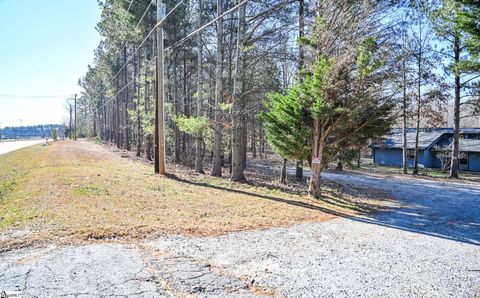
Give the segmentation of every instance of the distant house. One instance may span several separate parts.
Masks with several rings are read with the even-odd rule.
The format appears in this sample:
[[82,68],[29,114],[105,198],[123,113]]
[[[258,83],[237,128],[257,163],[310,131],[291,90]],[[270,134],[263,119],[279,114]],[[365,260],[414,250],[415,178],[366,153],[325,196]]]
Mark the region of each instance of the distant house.
[[[442,152],[451,152],[453,133],[453,129],[449,128],[440,128],[438,129],[422,129],[419,133],[419,155],[418,162],[420,167],[429,168],[442,168]],[[402,166],[403,160],[402,154],[403,142],[403,129],[395,129],[382,141],[371,145],[375,164],[393,166]],[[460,130],[460,149],[461,153],[460,164],[460,169],[468,171],[480,172],[480,128],[465,128]],[[407,136],[408,162],[409,167],[413,167],[415,143],[415,137],[416,133],[415,129],[407,129]]]

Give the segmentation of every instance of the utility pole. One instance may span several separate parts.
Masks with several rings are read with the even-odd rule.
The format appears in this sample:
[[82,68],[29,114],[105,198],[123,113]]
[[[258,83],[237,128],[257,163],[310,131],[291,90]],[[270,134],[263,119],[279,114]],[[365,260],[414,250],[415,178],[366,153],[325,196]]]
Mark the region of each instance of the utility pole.
[[72,138],[72,106],[73,105],[69,104],[69,137],[71,141]]
[[[160,24],[157,28],[157,93],[157,98],[155,108],[155,173],[163,175],[166,173],[165,166],[165,152],[164,117],[164,57],[163,24]],[[157,23],[161,21],[165,16],[165,6],[162,2],[162,0],[157,0]]]
[[75,94],[74,99],[74,141],[78,140],[77,139],[77,94]]

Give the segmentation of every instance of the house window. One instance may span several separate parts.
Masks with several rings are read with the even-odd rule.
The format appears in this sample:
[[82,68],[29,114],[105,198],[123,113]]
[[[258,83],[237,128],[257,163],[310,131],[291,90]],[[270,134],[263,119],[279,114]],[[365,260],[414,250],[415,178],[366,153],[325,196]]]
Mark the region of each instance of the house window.
[[466,157],[462,157],[461,159],[460,157],[460,165],[465,166],[469,165],[468,164],[468,159]]

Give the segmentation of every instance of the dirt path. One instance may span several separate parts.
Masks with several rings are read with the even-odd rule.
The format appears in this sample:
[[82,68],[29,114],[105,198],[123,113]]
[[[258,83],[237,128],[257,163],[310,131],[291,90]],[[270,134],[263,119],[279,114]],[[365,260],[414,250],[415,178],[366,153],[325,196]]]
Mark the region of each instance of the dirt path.
[[328,173],[324,177],[344,184],[367,185],[389,190],[403,204],[399,209],[369,217],[339,218],[321,223],[296,225],[289,228],[278,228],[261,231],[238,232],[218,237],[202,237],[164,236],[135,247],[113,244],[41,249],[24,249],[0,255],[0,290],[22,290],[25,297],[48,296],[86,297],[109,296],[138,297],[156,297],[192,294],[196,296],[252,296],[272,293],[282,297],[350,297],[355,296],[382,297],[477,297],[480,293],[480,186],[409,179],[371,177],[362,175],[347,175]]

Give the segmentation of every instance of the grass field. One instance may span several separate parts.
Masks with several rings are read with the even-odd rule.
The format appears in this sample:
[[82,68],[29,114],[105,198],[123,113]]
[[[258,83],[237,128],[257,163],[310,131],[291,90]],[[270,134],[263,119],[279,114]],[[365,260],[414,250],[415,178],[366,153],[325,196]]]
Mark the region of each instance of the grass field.
[[383,207],[386,201],[384,194],[370,191],[348,192],[328,186],[324,187],[325,200],[314,200],[300,194],[293,194],[274,187],[264,187],[231,183],[228,179],[215,178],[169,167],[174,176],[164,177],[154,176],[151,164],[129,158],[122,158],[120,154],[110,151],[104,146],[84,141],[60,141],[48,146],[34,146],[0,156],[0,249],[29,244],[53,241],[81,241],[95,239],[141,238],[158,233],[176,233],[205,236],[222,234],[240,230],[285,226],[308,221],[322,221],[338,216],[347,216]]

